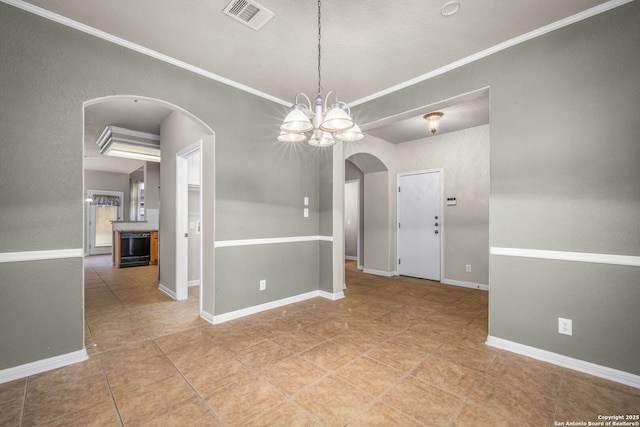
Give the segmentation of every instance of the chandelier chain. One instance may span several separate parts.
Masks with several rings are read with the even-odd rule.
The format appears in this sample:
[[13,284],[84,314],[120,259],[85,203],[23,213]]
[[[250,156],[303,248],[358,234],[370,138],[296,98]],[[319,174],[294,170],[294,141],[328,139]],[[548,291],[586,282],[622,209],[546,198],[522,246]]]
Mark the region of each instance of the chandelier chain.
[[322,92],[321,77],[321,0],[318,0],[318,87],[317,91],[319,96]]

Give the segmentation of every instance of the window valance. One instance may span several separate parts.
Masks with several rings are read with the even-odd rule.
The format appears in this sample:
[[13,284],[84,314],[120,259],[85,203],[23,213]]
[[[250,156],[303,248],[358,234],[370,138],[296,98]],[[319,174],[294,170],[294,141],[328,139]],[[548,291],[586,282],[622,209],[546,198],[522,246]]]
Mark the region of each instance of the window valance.
[[96,205],[119,206],[121,205],[121,201],[119,196],[109,195],[94,194],[92,197],[93,201],[92,200],[91,204]]

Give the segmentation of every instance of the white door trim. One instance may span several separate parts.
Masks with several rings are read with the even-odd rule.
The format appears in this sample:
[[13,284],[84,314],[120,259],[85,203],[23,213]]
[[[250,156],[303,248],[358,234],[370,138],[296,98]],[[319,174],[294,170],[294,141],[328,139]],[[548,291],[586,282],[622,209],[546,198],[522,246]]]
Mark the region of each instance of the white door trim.
[[361,255],[361,235],[360,231],[361,225],[361,213],[360,198],[361,200],[360,191],[360,184],[361,180],[358,178],[356,179],[346,180],[344,185],[349,184],[357,183],[356,190],[356,199],[357,201],[356,206],[357,228],[357,243],[356,248],[357,268],[361,270],[363,269]]
[[[442,200],[444,193],[444,168],[435,168],[433,169],[399,173],[396,176],[395,194],[396,196],[396,222],[394,226],[395,228],[396,244],[395,271],[399,274],[398,256],[399,250],[399,242],[398,223],[400,216],[400,204],[397,190],[399,183],[399,178],[405,176],[409,176],[430,173],[439,173],[440,181],[440,196]],[[445,233],[445,224],[444,211],[441,200],[439,204],[440,232],[440,282],[444,276],[444,261],[445,253],[444,249]]]
[[[175,270],[176,300],[183,300],[188,298],[188,238],[184,236],[188,234],[189,230],[188,225],[188,193],[189,171],[188,158],[198,152],[202,153],[202,138],[196,142],[181,150],[176,153],[176,237],[176,248]],[[199,274],[202,281],[203,267],[203,240],[201,237],[199,252],[200,261],[199,265],[200,270]],[[202,222],[202,192],[200,189],[199,194],[200,201],[199,206],[200,211],[199,214]],[[199,311],[202,312],[202,297],[203,287],[200,285]],[[200,156],[200,182],[202,182],[202,156]]]
[[[113,246],[103,247],[105,249],[96,250],[95,243],[95,205],[87,202],[86,217],[85,219],[86,223],[86,245],[87,255],[107,254],[112,253]],[[124,216],[124,193],[120,191],[104,190],[87,190],[87,196],[91,198],[96,194],[100,194],[116,196],[120,198],[120,205],[118,208],[118,220],[123,220]]]

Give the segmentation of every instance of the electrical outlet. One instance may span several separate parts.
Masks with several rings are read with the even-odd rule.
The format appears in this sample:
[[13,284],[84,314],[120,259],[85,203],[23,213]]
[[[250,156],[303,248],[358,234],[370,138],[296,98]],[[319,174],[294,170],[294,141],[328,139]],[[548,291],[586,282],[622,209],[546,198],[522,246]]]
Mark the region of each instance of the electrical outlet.
[[572,319],[558,318],[558,332],[561,334],[570,335],[571,337],[572,333]]
[[260,285],[259,285],[260,287],[259,288],[261,291],[266,289],[266,281],[267,280],[264,279],[260,280]]
[[471,266],[470,264],[466,264],[465,269],[466,272],[471,272],[472,270],[471,271]]

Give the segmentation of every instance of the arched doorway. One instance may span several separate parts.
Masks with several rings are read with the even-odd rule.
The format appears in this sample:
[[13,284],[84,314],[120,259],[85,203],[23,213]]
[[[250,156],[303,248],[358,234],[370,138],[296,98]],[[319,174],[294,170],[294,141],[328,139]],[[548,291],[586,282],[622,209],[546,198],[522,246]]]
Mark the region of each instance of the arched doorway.
[[345,161],[345,180],[357,180],[359,184],[359,201],[360,247],[359,262],[364,272],[386,276],[394,275],[393,269],[391,245],[391,226],[393,221],[391,200],[389,192],[391,187],[389,168],[377,157],[369,153],[360,152],[349,156]]
[[[83,103],[85,169],[115,171],[147,166],[144,162],[128,159],[113,159],[99,154],[95,142],[100,133],[109,125],[160,135],[161,159],[157,180],[145,187],[145,201],[146,219],[150,227],[156,224],[159,231],[159,289],[175,299],[182,297],[187,293],[178,287],[189,282],[178,275],[188,271],[188,266],[180,264],[189,262],[176,248],[179,235],[188,225],[177,223],[179,219],[188,220],[188,214],[183,214],[180,209],[187,209],[186,205],[178,203],[179,191],[176,181],[176,170],[180,151],[196,143],[200,144],[201,179],[199,183],[201,221],[199,225],[200,236],[200,259],[213,260],[213,245],[202,245],[206,241],[214,242],[214,199],[215,195],[214,156],[214,131],[197,117],[178,106],[162,100],[130,95],[118,95],[89,100]],[[208,320],[213,317],[214,297],[214,262],[199,262],[200,294],[200,316]],[[124,202],[131,204],[130,198]]]

